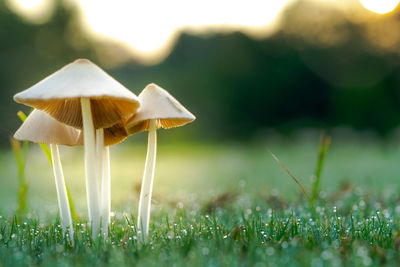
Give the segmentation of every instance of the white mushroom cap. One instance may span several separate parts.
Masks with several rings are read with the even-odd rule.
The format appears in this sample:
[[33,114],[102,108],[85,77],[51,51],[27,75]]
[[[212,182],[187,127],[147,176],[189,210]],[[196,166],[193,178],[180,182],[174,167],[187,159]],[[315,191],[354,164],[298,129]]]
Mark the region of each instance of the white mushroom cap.
[[55,144],[72,146],[83,145],[78,142],[80,131],[72,127],[65,124],[59,122],[50,116],[46,113],[38,110],[34,110],[26,119],[25,121],[16,132],[14,135],[15,139],[23,141],[30,141],[36,143],[40,143]]
[[93,117],[94,128],[107,128],[121,121],[123,118],[135,113],[140,105],[137,96],[113,78],[92,62],[86,59],[78,59],[62,68],[31,87],[13,96],[15,101],[35,108],[46,112],[59,121],[77,128],[82,128],[82,119],[80,98],[90,98]]
[[157,129],[161,127],[167,129],[182,126],[196,119],[194,115],[191,113],[172,96],[164,89],[153,83],[151,83],[140,93],[139,98],[141,105],[136,114],[131,117],[126,123],[126,127],[129,134],[132,134],[149,129],[149,120],[156,119],[157,121],[156,125]]

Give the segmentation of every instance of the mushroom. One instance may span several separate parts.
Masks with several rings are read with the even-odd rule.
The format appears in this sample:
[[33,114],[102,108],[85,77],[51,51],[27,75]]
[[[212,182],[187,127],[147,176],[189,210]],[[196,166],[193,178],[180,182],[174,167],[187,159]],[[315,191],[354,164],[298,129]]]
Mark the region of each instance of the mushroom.
[[64,67],[26,90],[19,93],[14,96],[15,101],[44,111],[59,121],[76,128],[83,129],[84,136],[85,163],[89,220],[92,226],[92,235],[95,239],[100,226],[99,181],[97,181],[96,169],[98,167],[95,161],[96,155],[96,137],[95,129],[101,137],[101,129],[111,127],[126,117],[134,114],[140,105],[137,97],[130,91],[106,73],[100,68],[87,59],[78,59]]
[[195,120],[195,116],[185,108],[173,97],[164,89],[153,83],[151,83],[140,93],[139,98],[141,106],[135,115],[134,115],[127,121],[126,126],[128,134],[132,134],[146,130],[149,131],[148,138],[148,147],[139,203],[138,222],[138,229],[142,231],[145,239],[148,235],[148,230],[149,226],[152,186],[154,178],[154,173],[156,157],[156,130],[160,128],[169,129],[169,128],[182,126]]
[[70,238],[73,242],[73,231],[71,214],[62,167],[59,154],[58,145],[64,145],[73,146],[78,145],[78,140],[80,133],[80,131],[72,127],[59,122],[44,112],[35,109],[27,118],[14,135],[15,140],[28,141],[36,143],[45,143],[50,145],[50,147],[52,158],[52,164],[56,187],[61,224],[65,232],[66,232],[68,228]]

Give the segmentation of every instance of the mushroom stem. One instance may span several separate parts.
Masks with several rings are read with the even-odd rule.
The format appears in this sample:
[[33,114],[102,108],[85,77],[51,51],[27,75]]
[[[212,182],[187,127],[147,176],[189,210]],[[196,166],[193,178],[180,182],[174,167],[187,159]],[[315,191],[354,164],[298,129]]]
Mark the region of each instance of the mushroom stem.
[[61,221],[62,228],[63,228],[65,233],[68,228],[70,238],[73,243],[73,231],[71,214],[66,187],[64,179],[63,171],[59,154],[58,146],[55,144],[50,144],[50,146],[52,157],[53,172],[54,174],[57,194],[59,210]]
[[110,176],[109,171],[109,148],[104,145],[104,129],[96,129],[96,154],[97,159],[96,163],[97,165],[96,169],[97,173],[97,180],[99,183],[99,194],[100,212],[102,228],[101,229],[103,236],[106,237],[108,233],[109,217],[109,204],[110,200],[109,191],[110,186],[109,185]]
[[110,221],[111,198],[111,182],[110,167],[109,146],[104,146],[102,152],[103,167],[102,184],[102,194],[103,198],[102,207],[102,231],[105,237],[108,233],[108,228]]
[[104,132],[102,128],[98,128],[100,129],[96,129],[96,163],[95,161],[96,167],[96,176],[98,187],[98,194],[99,199],[98,200],[100,212],[100,216],[102,216],[102,209],[103,211],[102,204],[103,199],[102,190],[102,185],[103,169],[102,171],[103,165],[103,158],[104,138]]
[[152,186],[154,178],[154,174],[156,158],[156,139],[157,141],[156,132],[156,120],[152,118],[149,122],[148,145],[146,160],[143,178],[142,183],[139,203],[138,222],[138,230],[142,231],[144,239],[146,239],[148,235],[150,214],[151,200],[152,190]]
[[98,196],[99,186],[96,177],[96,165],[95,161],[96,155],[95,133],[93,121],[92,116],[90,100],[89,98],[81,98],[82,119],[83,123],[84,144],[85,156],[85,163],[86,183],[87,197],[89,218],[89,222],[92,227],[92,236],[94,240],[99,230],[100,222],[99,195]]

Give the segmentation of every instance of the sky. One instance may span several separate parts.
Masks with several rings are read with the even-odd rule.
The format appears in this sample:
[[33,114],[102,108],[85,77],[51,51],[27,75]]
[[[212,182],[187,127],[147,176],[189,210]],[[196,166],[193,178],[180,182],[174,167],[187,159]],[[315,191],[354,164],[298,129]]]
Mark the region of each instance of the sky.
[[[130,48],[137,59],[143,63],[157,63],[167,56],[180,32],[184,31],[195,32],[199,34],[218,31],[241,31],[255,38],[263,38],[271,34],[278,28],[280,16],[285,9],[298,0],[203,0],[199,1],[187,0],[112,0],[68,0],[76,3],[80,9],[82,23],[88,34],[96,38],[117,40]],[[9,0],[9,5],[18,13],[35,23],[43,23],[51,16],[52,0]],[[334,6],[347,7],[350,2],[357,6],[378,14],[384,14],[392,11],[399,5],[400,0],[307,0],[315,1]]]

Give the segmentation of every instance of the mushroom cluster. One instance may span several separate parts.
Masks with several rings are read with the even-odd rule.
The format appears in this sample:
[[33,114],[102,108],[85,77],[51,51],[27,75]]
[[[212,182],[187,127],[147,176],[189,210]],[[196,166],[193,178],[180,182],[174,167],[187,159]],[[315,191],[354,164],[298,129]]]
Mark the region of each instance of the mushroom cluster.
[[156,150],[156,129],[178,127],[192,121],[196,118],[165,90],[154,84],[150,84],[140,93],[138,97],[92,62],[86,59],[78,59],[62,68],[36,84],[14,96],[15,101],[35,108],[14,135],[17,140],[25,140],[37,143],[45,143],[50,145],[61,221],[63,227],[73,242],[73,232],[71,215],[58,148],[58,145],[79,146],[84,145],[85,163],[86,189],[89,222],[91,226],[93,240],[97,237],[100,231],[103,236],[107,236],[110,219],[111,197],[111,184],[109,146],[122,142],[130,135],[143,131],[149,131],[148,148],[139,204],[138,229],[142,231],[144,238],[148,235],[152,186],[154,177]]

